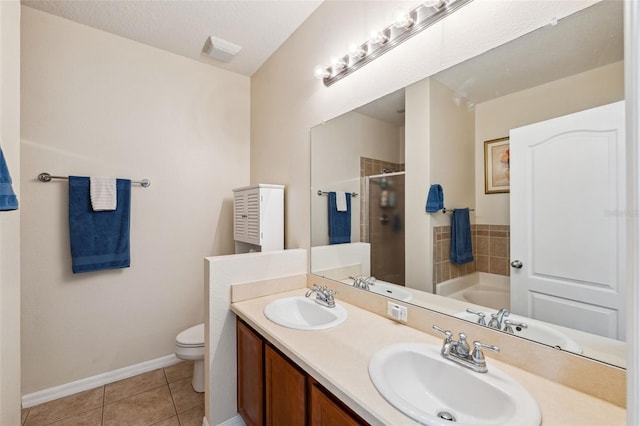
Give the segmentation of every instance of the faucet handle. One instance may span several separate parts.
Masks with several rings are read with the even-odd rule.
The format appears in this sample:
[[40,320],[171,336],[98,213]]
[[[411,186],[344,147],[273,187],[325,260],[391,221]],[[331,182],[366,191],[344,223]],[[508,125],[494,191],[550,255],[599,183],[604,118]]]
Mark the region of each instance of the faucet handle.
[[505,319],[504,322],[504,326],[503,331],[508,332],[506,333],[514,334],[514,332],[513,327],[520,328],[528,328],[528,325],[525,323],[520,323],[516,321],[513,321],[509,319]]
[[434,324],[432,327],[435,330],[445,335],[445,340],[444,342],[445,344],[453,342],[452,341],[452,332],[449,330],[445,330]]
[[478,317],[477,323],[481,325],[486,325],[486,321],[485,319],[486,315],[484,312],[476,311],[473,310],[467,307],[466,312],[479,316]]
[[491,350],[494,352],[498,352],[500,351],[499,347],[485,344],[478,341],[473,341],[474,349],[472,355],[472,360],[476,363],[484,363],[485,358],[481,348],[486,348]]

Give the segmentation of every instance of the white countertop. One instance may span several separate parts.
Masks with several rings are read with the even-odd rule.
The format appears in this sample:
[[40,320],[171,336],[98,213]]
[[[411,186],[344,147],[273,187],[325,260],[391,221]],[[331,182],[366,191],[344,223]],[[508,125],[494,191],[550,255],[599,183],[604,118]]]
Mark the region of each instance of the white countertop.
[[[376,390],[368,375],[368,363],[371,356],[377,351],[388,345],[403,342],[414,342],[441,345],[441,339],[351,305],[338,299],[337,303],[342,304],[350,317],[342,324],[329,330],[305,331],[286,328],[269,321],[263,314],[264,306],[275,299],[304,294],[307,289],[302,289],[236,302],[231,305],[232,310],[277,348],[372,425],[414,425],[418,424],[387,403]],[[496,367],[510,375],[526,388],[536,400],[542,412],[543,425],[581,426],[626,425],[626,411],[622,408],[522,370],[491,358],[491,354],[486,354],[488,368]]]

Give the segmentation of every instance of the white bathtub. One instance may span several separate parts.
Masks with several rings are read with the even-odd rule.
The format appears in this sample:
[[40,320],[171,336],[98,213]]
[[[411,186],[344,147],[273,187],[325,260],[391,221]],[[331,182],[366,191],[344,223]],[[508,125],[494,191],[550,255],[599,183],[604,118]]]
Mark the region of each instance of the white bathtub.
[[509,277],[493,274],[478,272],[456,278],[437,284],[436,290],[436,294],[486,307],[497,310],[504,308],[510,309],[510,281]]

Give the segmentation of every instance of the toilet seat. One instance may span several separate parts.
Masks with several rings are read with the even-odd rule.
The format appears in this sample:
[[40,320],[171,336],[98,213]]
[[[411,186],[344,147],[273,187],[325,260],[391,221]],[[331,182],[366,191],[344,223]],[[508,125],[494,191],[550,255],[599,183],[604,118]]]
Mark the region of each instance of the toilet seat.
[[176,346],[184,348],[193,348],[204,347],[204,323],[202,323],[191,327],[183,331],[177,335],[176,340]]

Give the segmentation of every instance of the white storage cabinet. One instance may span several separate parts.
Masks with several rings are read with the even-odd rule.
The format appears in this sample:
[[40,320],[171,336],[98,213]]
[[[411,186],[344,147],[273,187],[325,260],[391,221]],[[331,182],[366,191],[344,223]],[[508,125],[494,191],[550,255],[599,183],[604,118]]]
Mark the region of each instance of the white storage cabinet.
[[242,253],[252,251],[284,250],[284,185],[268,184],[260,184],[251,186],[234,189],[234,239],[236,243],[236,253]]

